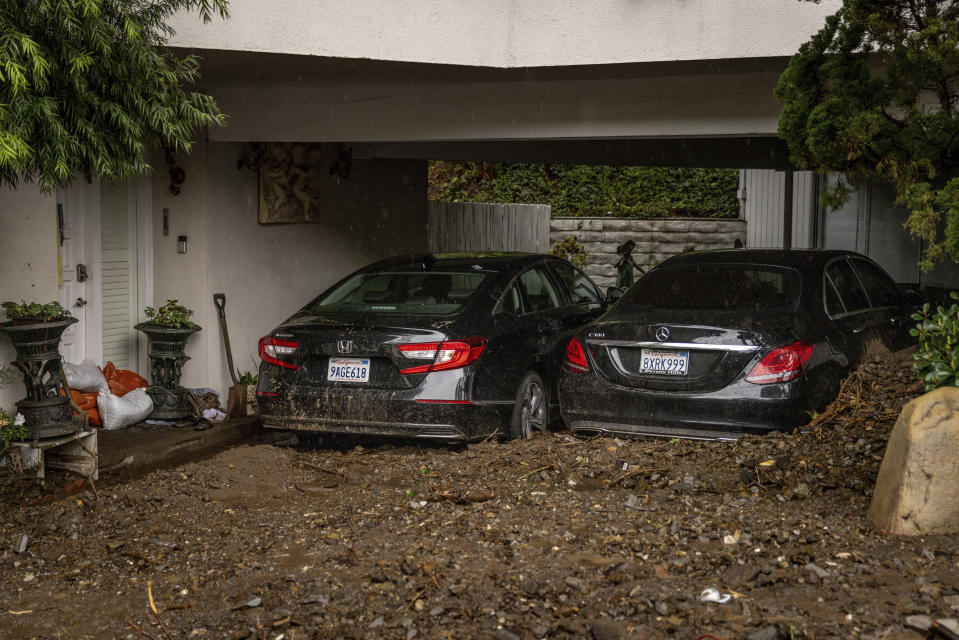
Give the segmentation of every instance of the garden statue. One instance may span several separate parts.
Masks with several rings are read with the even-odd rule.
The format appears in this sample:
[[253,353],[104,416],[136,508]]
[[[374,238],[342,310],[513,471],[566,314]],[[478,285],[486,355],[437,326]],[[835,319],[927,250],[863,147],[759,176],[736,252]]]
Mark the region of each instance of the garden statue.
[[634,281],[633,270],[637,270],[642,274],[646,273],[636,263],[632,256],[632,252],[636,244],[634,240],[628,240],[617,247],[616,252],[620,255],[615,264],[617,271],[616,287],[625,291],[631,287]]

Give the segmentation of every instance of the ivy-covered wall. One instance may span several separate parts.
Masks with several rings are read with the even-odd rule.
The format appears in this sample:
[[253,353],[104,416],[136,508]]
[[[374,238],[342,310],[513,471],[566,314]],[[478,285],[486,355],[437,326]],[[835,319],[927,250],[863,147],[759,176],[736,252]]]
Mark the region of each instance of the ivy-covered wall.
[[739,203],[737,199],[738,169],[669,168],[659,167],[622,167],[583,165],[558,165],[432,161],[429,166],[429,196],[431,200],[458,202],[528,203],[551,204],[553,216],[612,216],[633,218],[686,217],[736,218],[739,214]]

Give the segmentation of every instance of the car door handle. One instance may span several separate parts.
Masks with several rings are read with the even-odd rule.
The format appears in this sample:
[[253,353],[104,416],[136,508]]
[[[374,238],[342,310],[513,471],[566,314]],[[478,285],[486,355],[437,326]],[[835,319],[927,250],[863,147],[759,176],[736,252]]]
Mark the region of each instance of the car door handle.
[[537,330],[540,332],[557,331],[560,327],[560,322],[553,320],[552,321],[542,322],[537,326]]
[[855,335],[860,335],[865,332],[866,328],[865,326],[862,326],[858,327],[854,327],[851,332]]

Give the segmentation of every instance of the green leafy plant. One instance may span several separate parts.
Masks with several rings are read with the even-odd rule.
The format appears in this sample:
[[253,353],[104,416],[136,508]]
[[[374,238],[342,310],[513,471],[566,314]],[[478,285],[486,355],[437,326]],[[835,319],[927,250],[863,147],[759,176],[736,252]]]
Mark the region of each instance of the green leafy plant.
[[33,302],[28,303],[22,300],[20,303],[10,301],[4,302],[1,305],[9,318],[13,320],[34,319],[41,321],[57,320],[70,317],[71,313],[56,301],[44,304]]
[[17,414],[15,418],[11,419],[4,409],[0,408],[0,449],[5,449],[9,442],[26,440],[29,434],[24,424],[25,422],[24,418],[21,414]]
[[257,384],[258,376],[249,371],[241,372],[237,369],[238,384],[252,386]]
[[[5,450],[9,442],[13,441],[26,440],[29,434],[25,426],[25,419],[19,412],[14,419],[11,419],[4,409],[0,408],[0,450]],[[14,374],[13,370],[10,366],[0,367],[0,389],[4,388],[10,384],[14,378]]]
[[581,268],[585,268],[588,262],[588,255],[583,244],[579,242],[575,236],[567,236],[562,240],[557,242],[553,247],[551,251],[552,254],[565,259],[577,266]]
[[959,386],[959,303],[959,293],[953,292],[949,295],[954,302],[949,308],[940,305],[933,312],[929,303],[925,303],[922,308],[911,316],[917,322],[916,327],[910,330],[910,334],[918,339],[919,351],[914,357],[914,368],[918,376],[924,383],[927,391],[943,386]]
[[959,262],[959,116],[959,85],[956,81],[959,58],[959,0],[842,0],[839,10],[793,55],[774,92],[783,103],[778,132],[789,148],[791,160],[797,168],[836,175],[823,188],[822,203],[833,209],[847,202],[852,192],[870,183],[886,183],[894,188],[897,203],[911,210],[905,228],[924,245],[921,266],[927,268],[948,258]]
[[673,216],[734,218],[739,215],[738,186],[738,171],[734,169],[605,166],[431,161],[429,165],[429,199],[450,202],[533,203],[550,204],[553,216],[615,216],[633,218]]
[[158,325],[175,328],[191,328],[196,325],[189,318],[193,313],[193,311],[178,303],[177,299],[170,299],[162,306],[157,309],[150,307],[145,307],[145,314],[151,323]]
[[47,192],[64,186],[79,176],[88,180],[97,175],[110,183],[149,171],[148,158],[153,148],[168,149],[175,153],[189,153],[195,131],[224,124],[226,119],[212,97],[195,90],[199,75],[199,58],[175,54],[165,45],[174,32],[167,22],[176,14],[195,10],[205,22],[228,15],[227,0],[152,0],[143,3],[124,0],[22,0],[4,3],[0,16],[0,106],[0,182],[14,187],[19,181],[36,182]]

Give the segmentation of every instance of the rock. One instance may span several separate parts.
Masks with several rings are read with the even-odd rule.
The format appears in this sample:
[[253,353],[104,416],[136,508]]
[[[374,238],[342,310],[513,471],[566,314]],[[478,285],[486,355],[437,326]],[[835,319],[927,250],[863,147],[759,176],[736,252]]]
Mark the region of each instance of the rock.
[[721,577],[723,582],[730,587],[736,587],[747,583],[754,579],[760,572],[760,566],[748,563],[741,565],[737,564],[730,567],[723,573]]
[[29,535],[25,534],[21,534],[18,538],[14,546],[14,552],[18,554],[22,554],[26,551],[29,544],[30,539]]
[[746,640],[777,640],[778,636],[778,630],[776,626],[770,625],[748,635]]
[[909,535],[933,535],[959,532],[959,458],[954,454],[959,448],[959,388],[944,387],[920,396],[905,406],[890,435],[885,455],[881,464],[868,516],[872,524],[890,534]]
[[564,581],[570,587],[576,589],[580,589],[582,586],[582,580],[574,577],[566,577]]
[[375,629],[384,625],[385,621],[384,616],[379,616],[373,620],[368,626],[369,629]]
[[603,620],[596,620],[588,624],[594,640],[618,640],[625,637],[625,631],[622,625],[611,621]]
[[804,568],[808,571],[815,574],[820,580],[827,577],[830,575],[828,571],[824,569],[813,563],[807,563]]

